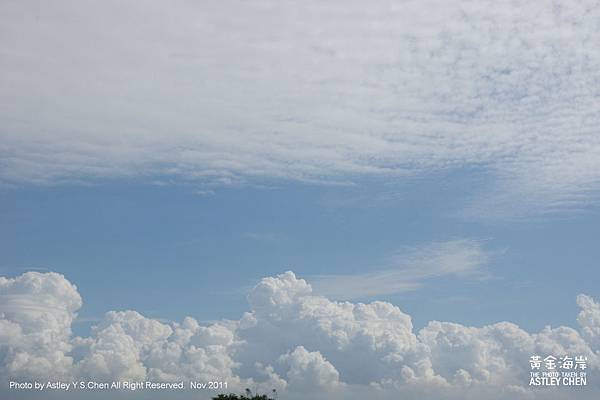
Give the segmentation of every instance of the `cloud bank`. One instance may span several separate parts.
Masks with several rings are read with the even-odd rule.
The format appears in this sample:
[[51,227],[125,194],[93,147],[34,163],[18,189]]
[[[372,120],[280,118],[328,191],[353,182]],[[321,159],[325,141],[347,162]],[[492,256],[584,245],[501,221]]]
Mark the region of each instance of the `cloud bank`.
[[600,145],[598,105],[600,74],[599,27],[600,9],[594,0],[575,0],[564,6],[550,0],[523,3],[461,0],[389,1],[241,1],[200,2],[66,1],[52,2],[1,2],[0,7],[2,73],[0,77],[0,181],[5,185],[72,183],[119,177],[164,177],[164,181],[192,182],[210,186],[278,179],[314,182],[347,182],[377,175],[392,183],[405,176],[460,168],[483,171],[489,183],[473,188],[463,214],[473,216],[537,214],[586,208],[596,199],[600,180]]
[[[180,379],[200,381],[219,380],[229,382],[229,389],[257,388],[265,393],[275,388],[285,399],[318,398],[442,399],[593,399],[599,396],[600,305],[588,296],[580,295],[576,300],[581,310],[578,318],[579,328],[547,327],[537,333],[528,333],[508,321],[482,327],[471,327],[449,322],[433,321],[416,333],[410,317],[395,305],[377,301],[368,304],[333,301],[313,293],[310,285],[290,272],[262,279],[248,294],[249,310],[238,321],[225,320],[204,326],[189,316],[181,322],[163,323],[132,311],[109,311],[88,337],[73,337],[70,327],[82,302],[75,286],[60,274],[28,272],[15,278],[0,278],[0,377],[4,394],[8,379],[93,379],[175,381]],[[534,354],[585,355],[588,359],[588,386],[584,388],[551,388],[536,390],[528,387],[529,357]],[[19,398],[40,398],[39,392],[18,393]],[[154,398],[147,391],[142,398]]]

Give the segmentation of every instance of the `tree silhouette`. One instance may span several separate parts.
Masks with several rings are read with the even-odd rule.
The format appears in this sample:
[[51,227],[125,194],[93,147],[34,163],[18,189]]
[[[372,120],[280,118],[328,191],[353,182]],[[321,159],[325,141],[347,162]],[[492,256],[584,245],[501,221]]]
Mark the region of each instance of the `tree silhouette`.
[[[238,395],[233,393],[227,394],[220,394],[212,398],[212,400],[274,400],[274,398],[269,397],[265,394],[252,393],[251,389],[246,389],[244,394]],[[273,388],[273,395],[277,398],[277,392]]]

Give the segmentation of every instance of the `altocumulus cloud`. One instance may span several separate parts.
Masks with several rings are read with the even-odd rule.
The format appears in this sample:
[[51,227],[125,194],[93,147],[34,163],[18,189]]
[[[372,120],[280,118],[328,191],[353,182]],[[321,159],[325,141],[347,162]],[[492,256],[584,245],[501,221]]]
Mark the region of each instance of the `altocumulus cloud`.
[[[554,399],[573,398],[575,392],[556,389],[537,391],[528,388],[529,357],[533,354],[580,354],[588,357],[589,386],[576,392],[576,398],[593,399],[599,396],[600,305],[591,298],[581,294],[577,299],[581,311],[578,317],[579,330],[568,327],[546,328],[537,333],[528,333],[509,321],[482,327],[471,327],[449,322],[432,321],[418,333],[414,331],[410,316],[394,305],[376,301],[369,304],[333,301],[313,293],[310,284],[290,272],[262,279],[248,294],[249,310],[237,321],[226,320],[203,326],[189,316],[180,323],[164,323],[144,316],[134,311],[109,311],[88,337],[74,337],[70,327],[82,302],[75,286],[60,274],[29,272],[15,278],[0,278],[0,375],[4,392],[7,379],[103,379],[172,381],[181,379],[202,381],[215,380],[228,381],[231,390],[255,387],[269,392],[274,387],[286,398],[341,398],[498,399]],[[40,398],[37,393],[19,393],[24,398]],[[145,399],[153,394],[143,393]]]
[[600,145],[598,103],[600,75],[599,27],[600,9],[595,0],[575,0],[563,5],[550,0],[517,3],[491,0],[355,1],[236,1],[203,2],[109,1],[1,2],[0,7],[2,73],[0,77],[0,184],[14,185],[88,181],[100,178],[166,176],[169,182],[198,182],[208,186],[277,179],[328,182],[346,182],[375,175],[394,182],[402,176],[459,168],[483,170],[490,184],[475,186],[462,214],[483,218],[580,209],[594,203],[600,179]]

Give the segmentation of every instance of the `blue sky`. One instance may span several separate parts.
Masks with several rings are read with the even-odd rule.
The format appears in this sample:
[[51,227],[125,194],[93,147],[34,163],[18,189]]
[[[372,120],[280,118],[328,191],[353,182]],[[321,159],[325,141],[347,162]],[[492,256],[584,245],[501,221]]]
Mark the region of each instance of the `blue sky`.
[[[394,253],[408,259],[411,248],[458,239],[477,240],[490,257],[481,267],[488,273],[483,277],[434,276],[417,289],[374,295],[358,295],[357,301],[388,300],[412,315],[418,328],[430,320],[449,320],[475,326],[510,320],[529,330],[572,323],[576,306],[573,299],[580,291],[598,297],[596,260],[600,251],[595,244],[599,233],[598,216],[594,213],[533,220],[527,219],[491,223],[468,221],[455,215],[465,196],[460,191],[468,181],[465,173],[455,172],[395,185],[365,182],[345,187],[304,184],[271,183],[269,187],[216,188],[208,195],[193,185],[151,185],[136,181],[109,182],[92,185],[10,189],[2,191],[2,274],[13,276],[30,269],[60,271],[77,285],[85,301],[76,331],[83,332],[109,309],[133,309],[156,318],[179,320],[188,315],[201,320],[236,319],[247,309],[246,291],[261,278],[290,270],[305,278],[323,275],[358,275],[387,268],[386,259]],[[356,298],[349,287],[347,298]]]

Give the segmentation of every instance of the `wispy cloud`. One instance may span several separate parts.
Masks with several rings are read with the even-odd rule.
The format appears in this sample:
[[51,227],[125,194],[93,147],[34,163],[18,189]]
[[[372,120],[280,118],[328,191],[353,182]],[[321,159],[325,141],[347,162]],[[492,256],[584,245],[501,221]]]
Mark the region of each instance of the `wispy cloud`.
[[197,189],[196,194],[203,197],[213,196],[215,193],[215,191],[213,190],[207,189],[209,190],[198,190]]
[[485,269],[493,253],[484,249],[480,241],[462,239],[443,242],[434,243],[419,247],[405,248],[392,255],[383,263],[384,267],[367,273],[340,275],[322,275],[313,277],[311,281],[314,291],[332,298],[341,299],[356,299],[415,290],[424,284],[427,280],[440,277],[450,276],[481,279],[490,276]]
[[271,232],[244,232],[241,236],[245,239],[262,242],[278,242],[284,239],[285,235],[279,233]]

